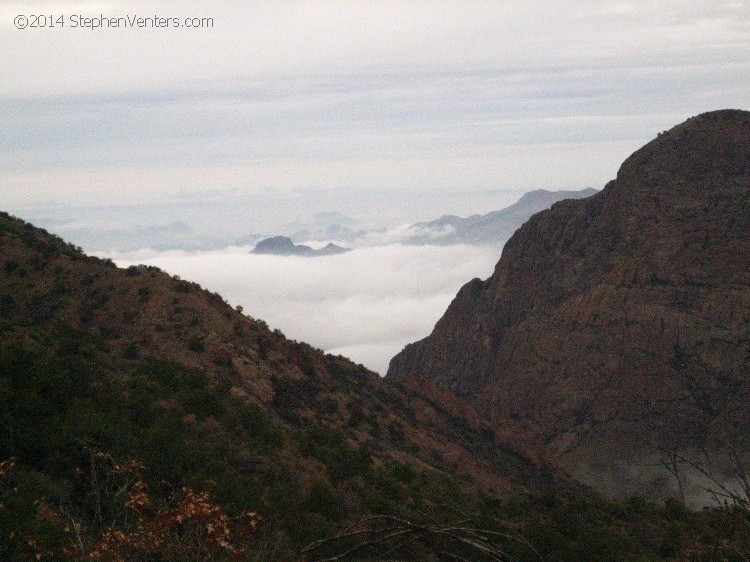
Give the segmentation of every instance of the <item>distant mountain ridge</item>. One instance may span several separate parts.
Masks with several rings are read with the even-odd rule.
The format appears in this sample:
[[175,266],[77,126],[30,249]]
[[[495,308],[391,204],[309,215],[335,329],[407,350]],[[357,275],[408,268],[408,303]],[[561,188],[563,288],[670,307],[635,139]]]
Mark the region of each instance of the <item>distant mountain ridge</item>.
[[508,240],[515,231],[534,214],[548,208],[553,204],[564,199],[579,199],[589,197],[598,192],[594,188],[573,191],[551,191],[540,189],[525,193],[516,203],[500,210],[481,215],[474,215],[464,218],[451,215],[445,215],[432,221],[416,223],[410,227],[411,234],[406,241],[411,244],[434,244],[438,245],[467,244],[479,245],[500,244]]
[[287,236],[293,240],[312,241],[326,241],[330,240],[345,241],[351,241],[364,235],[365,231],[359,227],[359,221],[336,211],[317,212],[309,221],[297,221],[283,225],[280,234]]
[[[677,492],[675,480],[663,463],[665,451],[679,452],[702,463],[710,462],[718,477],[737,486],[733,450],[747,466],[750,459],[750,288],[750,112],[729,110],[703,114],[669,130],[630,156],[603,191],[587,199],[562,201],[533,217],[509,239],[492,276],[484,281],[475,279],[464,285],[428,338],[407,346],[390,364],[388,378],[423,377],[455,393],[497,421],[512,420],[538,431],[566,469],[586,483],[615,494],[643,493],[655,497]],[[711,502],[702,489],[702,474],[682,482],[694,503]]]
[[351,248],[346,248],[330,243],[319,249],[314,249],[306,245],[295,245],[290,238],[282,236],[275,236],[259,241],[251,252],[252,254],[267,255],[292,256],[317,257],[335,255],[351,251]]
[[593,187],[581,190],[565,191],[536,190],[525,193],[516,203],[496,211],[464,217],[446,215],[430,221],[414,223],[403,232],[389,236],[389,229],[383,228],[367,231],[360,228],[355,230],[350,227],[357,224],[355,220],[335,212],[317,213],[308,226],[300,222],[286,225],[284,231],[290,234],[273,236],[248,235],[237,240],[236,245],[256,243],[262,238],[269,238],[269,242],[263,241],[260,253],[277,253],[281,255],[313,255],[302,245],[298,251],[290,246],[294,240],[311,241],[323,241],[334,240],[353,244],[362,243],[372,234],[375,241],[381,237],[389,243],[396,241],[410,245],[453,245],[457,244],[480,245],[502,245],[525,222],[534,214],[561,200],[586,198],[598,192]]

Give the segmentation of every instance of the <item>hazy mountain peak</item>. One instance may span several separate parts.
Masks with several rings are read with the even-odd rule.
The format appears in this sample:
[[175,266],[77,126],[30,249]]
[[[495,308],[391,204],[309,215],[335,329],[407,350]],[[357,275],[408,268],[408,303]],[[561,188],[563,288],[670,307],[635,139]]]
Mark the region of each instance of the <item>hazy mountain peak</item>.
[[445,215],[433,221],[417,223],[409,227],[410,235],[405,242],[413,244],[437,244],[441,245],[460,244],[493,245],[500,246],[533,214],[550,207],[554,203],[566,199],[576,199],[588,197],[597,192],[590,188],[578,191],[550,191],[541,189],[526,193],[515,203],[503,209],[483,214],[475,214],[465,218],[452,215]]
[[251,252],[254,254],[265,254],[285,256],[300,256],[309,257],[333,255],[343,253],[352,249],[338,246],[332,243],[328,243],[325,247],[316,250],[306,245],[295,245],[289,237],[281,236],[275,236],[259,241]]

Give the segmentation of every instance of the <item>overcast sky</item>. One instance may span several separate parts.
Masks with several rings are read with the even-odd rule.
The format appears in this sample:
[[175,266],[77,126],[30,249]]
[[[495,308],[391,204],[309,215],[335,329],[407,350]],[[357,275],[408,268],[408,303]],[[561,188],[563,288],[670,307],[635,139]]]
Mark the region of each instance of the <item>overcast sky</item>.
[[[581,2],[487,1],[193,2],[41,1],[0,3],[0,208],[25,214],[38,207],[94,205],[146,205],[190,200],[202,205],[274,199],[278,202],[323,201],[328,208],[338,200],[342,211],[416,212],[427,198],[432,205],[441,194],[454,194],[452,205],[460,207],[460,195],[505,190],[602,187],[627,155],[661,131],[695,114],[717,108],[750,106],[750,1]],[[213,26],[205,29],[72,29],[74,17],[112,17],[213,18]],[[45,15],[63,23],[53,28],[16,29],[17,16]]]

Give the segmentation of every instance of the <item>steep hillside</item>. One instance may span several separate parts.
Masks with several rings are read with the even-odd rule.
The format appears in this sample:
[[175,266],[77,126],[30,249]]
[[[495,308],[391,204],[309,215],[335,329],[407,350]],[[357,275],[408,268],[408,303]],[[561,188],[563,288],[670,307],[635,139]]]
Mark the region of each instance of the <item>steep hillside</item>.
[[[408,346],[391,361],[388,379],[421,376],[460,396],[496,420],[511,420],[538,431],[566,469],[583,481],[609,492],[663,495],[675,480],[661,465],[666,451],[681,453],[716,471],[717,478],[732,484],[736,466],[726,458],[729,450],[737,450],[746,461],[750,447],[750,212],[750,112],[720,111],[697,116],[661,135],[625,160],[616,177],[599,193],[585,200],[560,202],[529,220],[507,243],[493,275],[486,281],[475,279],[462,288],[429,337]],[[699,488],[692,489],[692,499],[700,504]]]
[[0,213],[0,560],[316,560],[333,556],[348,560],[406,559],[410,560],[647,559],[744,552],[750,541],[745,511],[723,510],[691,514],[676,502],[660,507],[636,498],[616,504],[558,475],[538,438],[511,422],[489,424],[471,406],[423,378],[407,376],[397,383],[385,381],[355,364],[293,341],[225,304],[221,297],[153,268],[118,269],[110,262],[87,257],[78,249],[24,222]]
[[[266,518],[265,533],[274,548],[290,548],[332,532],[336,525],[373,513],[413,516],[427,505],[451,501],[463,504],[470,495],[503,496],[554,480],[554,469],[521,433],[492,430],[466,407],[419,394],[410,384],[394,385],[344,358],[327,355],[307,345],[288,340],[282,334],[228,306],[219,295],[150,267],[117,268],[109,261],[88,257],[58,238],[10,216],[0,214],[0,461],[13,458],[17,467],[35,474],[37,488],[54,504],[67,506],[86,520],[86,508],[74,502],[77,471],[88,454],[104,454],[123,461],[133,458],[145,466],[147,482],[208,489],[232,510],[254,509]],[[0,557],[16,555],[0,549]]]

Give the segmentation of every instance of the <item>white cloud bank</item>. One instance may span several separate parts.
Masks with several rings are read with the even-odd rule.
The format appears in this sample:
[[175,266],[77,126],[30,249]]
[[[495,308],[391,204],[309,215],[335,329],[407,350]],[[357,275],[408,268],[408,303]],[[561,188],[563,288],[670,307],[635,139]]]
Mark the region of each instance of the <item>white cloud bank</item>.
[[473,278],[490,276],[501,250],[468,246],[405,246],[393,244],[387,246],[362,248],[337,256],[310,258],[252,255],[244,248],[230,248],[223,251],[188,255],[183,253],[143,253],[115,256],[118,264],[124,266],[140,263],[155,265],[172,274],[200,283],[203,287],[221,294],[233,305],[242,305],[248,315],[267,321],[272,328],[280,328],[288,337],[309,343],[328,352],[347,356],[382,374],[386,372],[389,360],[408,343],[427,336],[461,286]]

